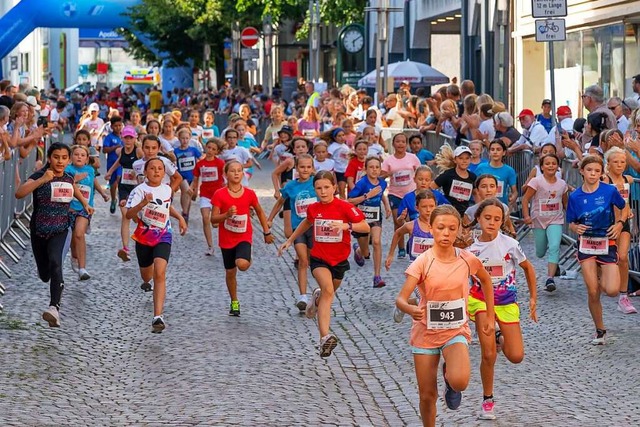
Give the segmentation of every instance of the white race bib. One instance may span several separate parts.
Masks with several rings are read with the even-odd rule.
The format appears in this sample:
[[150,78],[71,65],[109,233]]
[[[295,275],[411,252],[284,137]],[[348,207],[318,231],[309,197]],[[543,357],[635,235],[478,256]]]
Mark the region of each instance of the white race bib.
[[579,252],[590,255],[607,255],[609,252],[609,239],[606,237],[596,237],[580,236],[579,243]]
[[487,272],[491,277],[493,283],[499,283],[505,279],[507,274],[507,268],[506,263],[502,260],[490,260],[482,263]]
[[380,221],[380,207],[363,205],[358,205],[358,207],[362,212],[364,216],[367,223],[371,223],[375,222]]
[[202,133],[202,137],[205,141],[214,137],[214,133],[213,129],[203,129]]
[[425,252],[433,246],[434,242],[433,238],[423,237],[416,237],[414,236],[412,241],[411,250],[411,255],[415,258],[421,254]]
[[466,315],[466,307],[464,298],[451,301],[427,301],[427,329],[455,329],[464,326],[467,320]]
[[317,202],[317,198],[313,197],[315,198],[310,198],[300,199],[296,200],[295,205],[295,211],[297,216],[301,218],[306,218],[307,216],[307,210],[310,205]]
[[123,168],[122,173],[121,184],[126,185],[138,185],[137,175],[135,171],[132,169]]
[[196,161],[195,157],[191,156],[187,157],[180,157],[178,160],[178,164],[181,172],[189,171],[193,170],[195,167]]
[[500,198],[503,197],[504,191],[504,182],[499,180],[498,179],[497,184],[496,194],[495,196],[496,198]]
[[51,182],[51,202],[64,203],[70,203],[73,198],[74,190],[73,185],[67,182]]
[[244,214],[245,215],[233,215],[232,217],[225,219],[224,226],[226,230],[236,233],[244,233],[247,231],[248,215]]
[[620,194],[624,200],[627,205],[629,204],[630,188],[630,184],[626,182],[623,184],[623,188],[619,190]]
[[411,175],[412,175],[411,171],[407,170],[400,170],[402,171],[398,171],[393,174],[393,180],[396,186],[406,186],[410,184],[411,180]]
[[91,191],[91,187],[87,185],[79,184],[77,184],[77,186],[80,192],[84,198],[85,198],[88,202],[90,197]]
[[150,203],[143,208],[142,213],[142,221],[147,225],[161,229],[165,228],[169,219],[169,209],[162,205],[158,205]]
[[549,216],[555,216],[559,214],[562,210],[560,200],[556,198],[557,199],[543,199],[539,200],[539,212],[540,216],[548,217]]
[[201,181],[204,182],[211,182],[219,180],[218,175],[218,168],[214,167],[201,167],[200,169]]
[[462,201],[466,201],[470,200],[472,193],[473,188],[473,184],[466,182],[454,179],[452,182],[449,194],[449,196]]
[[303,133],[304,136],[308,138],[313,137],[314,133],[315,135],[315,130],[304,130]]
[[338,220],[333,220],[315,219],[314,224],[314,240],[321,243],[338,243],[342,241],[343,233],[342,229],[334,229],[330,224],[335,222],[342,223],[342,221]]

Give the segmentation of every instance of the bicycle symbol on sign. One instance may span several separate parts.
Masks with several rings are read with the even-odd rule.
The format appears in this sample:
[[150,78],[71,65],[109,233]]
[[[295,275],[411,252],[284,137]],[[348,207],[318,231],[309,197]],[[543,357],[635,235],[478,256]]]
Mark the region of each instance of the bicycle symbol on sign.
[[555,33],[559,31],[559,27],[554,23],[551,21],[546,21],[544,26],[542,25],[538,27],[539,30],[541,34],[544,34],[550,31]]

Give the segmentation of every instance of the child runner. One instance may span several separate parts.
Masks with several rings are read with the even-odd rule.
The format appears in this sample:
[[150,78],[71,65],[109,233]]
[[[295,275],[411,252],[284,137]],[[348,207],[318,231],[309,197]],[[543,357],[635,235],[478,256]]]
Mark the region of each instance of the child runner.
[[91,215],[94,211],[75,184],[73,178],[65,172],[65,167],[69,164],[71,152],[69,146],[61,143],[54,143],[47,149],[47,162],[44,167],[30,176],[28,180],[21,184],[15,192],[15,198],[21,199],[33,193],[33,211],[30,222],[31,245],[39,277],[44,282],[50,281],[50,299],[49,308],[43,312],[42,318],[52,327],[60,327],[60,318],[59,314],[61,297],[64,286],[62,266],[62,256],[69,227],[69,207],[73,197],[77,198],[86,212]]
[[379,178],[381,170],[381,160],[377,157],[368,157],[365,162],[366,175],[358,181],[348,195],[348,201],[359,208],[364,215],[370,228],[370,233],[364,233],[352,232],[357,241],[353,243],[353,256],[357,265],[364,266],[365,260],[370,258],[369,245],[370,237],[373,248],[374,267],[373,288],[380,288],[386,285],[380,274],[381,270],[382,246],[381,242],[382,226],[382,205],[384,205],[385,215],[388,219],[392,213],[387,197],[384,193],[387,186],[386,181]]
[[136,253],[141,277],[143,281],[141,288],[146,291],[151,289],[151,280],[153,280],[153,307],[152,333],[160,333],[167,327],[163,317],[163,311],[166,294],[166,271],[171,251],[172,237],[172,231],[170,216],[178,219],[180,234],[185,235],[187,228],[187,224],[177,210],[171,206],[172,188],[162,182],[166,173],[164,163],[158,156],[145,161],[144,170],[146,181],[136,187],[131,193],[126,205],[126,218],[130,220],[137,219],[137,226],[132,237],[136,242]]
[[325,171],[334,172],[335,168],[335,163],[333,159],[328,158],[328,144],[324,141],[320,140],[314,144],[313,150],[314,156],[314,170],[317,172],[321,171]]
[[180,142],[180,146],[174,150],[177,162],[177,167],[178,171],[183,178],[180,185],[181,193],[180,199],[182,211],[182,216],[188,224],[191,201],[193,192],[190,187],[194,176],[193,171],[198,161],[202,156],[202,153],[196,148],[188,146],[191,138],[191,132],[187,129],[181,129],[178,133],[178,138]]
[[350,192],[359,180],[366,175],[365,166],[365,161],[367,157],[368,149],[367,141],[363,140],[360,140],[355,143],[354,154],[349,161],[345,174],[347,182],[347,188]]
[[252,224],[250,216],[250,210],[254,211],[263,229],[264,241],[268,244],[273,243],[274,238],[267,223],[267,219],[254,191],[242,185],[244,176],[243,165],[235,159],[225,163],[224,171],[227,182],[226,186],[216,191],[212,200],[213,204],[213,211],[211,217],[212,224],[222,224],[219,228],[219,243],[226,272],[226,283],[231,301],[229,313],[230,316],[240,316],[240,306],[237,291],[237,270],[245,271],[251,266]]
[[371,126],[366,126],[363,130],[362,135],[362,139],[366,140],[368,144],[368,152],[367,156],[377,156],[382,158],[387,150],[379,142],[381,137],[376,132],[375,128]]
[[161,159],[165,166],[165,174],[163,178],[163,183],[169,185],[175,193],[180,187],[182,181],[182,177],[175,166],[170,160],[163,156],[158,156],[160,148],[160,142],[157,136],[150,135],[145,135],[142,142],[142,148],[144,155],[143,159],[136,160],[133,164],[133,168],[140,183],[144,181],[144,168],[147,160],[157,157]]
[[[277,142],[273,148],[272,157],[276,164],[277,165],[284,161],[288,157],[292,157],[292,145],[293,133],[291,127],[287,125],[283,125],[279,130],[274,132],[277,136],[275,139]],[[286,182],[286,180],[282,180],[280,181]]]
[[338,186],[338,194],[341,199],[346,199],[346,192],[347,180],[345,174],[349,160],[350,154],[350,150],[345,141],[345,131],[341,128],[334,128],[321,136],[322,139],[331,141],[328,147],[328,153],[334,161],[334,169]]
[[516,172],[512,167],[503,163],[504,158],[507,152],[505,143],[501,139],[497,139],[490,142],[489,147],[489,156],[490,160],[488,164],[481,164],[476,169],[476,174],[481,175],[487,173],[494,175],[498,180],[498,185],[496,197],[509,206],[513,206],[518,196],[518,191],[516,185]]
[[[485,330],[497,321],[500,328],[493,337],[480,334],[478,336],[481,347],[481,358],[480,370],[483,386],[483,398],[480,419],[495,420],[493,395],[494,369],[497,354],[496,345],[498,341],[505,356],[512,363],[520,363],[524,357],[524,346],[520,323],[520,311],[517,303],[516,266],[519,265],[524,271],[530,295],[529,302],[530,318],[537,323],[536,305],[537,301],[535,268],[527,259],[518,241],[499,232],[506,218],[503,203],[494,197],[483,201],[475,212],[475,220],[481,227],[481,234],[469,248],[470,252],[480,259],[493,284],[493,296],[486,294],[484,285],[477,277],[473,277],[468,299],[468,311],[470,319],[476,322],[477,330]],[[493,298],[493,311],[487,302]]]
[[352,119],[344,119],[340,124],[343,129],[345,133],[345,141],[347,145],[351,148],[353,148],[356,141],[356,133],[354,130],[354,124]]
[[[469,289],[469,277],[475,275],[481,281],[482,289],[489,298],[487,316],[492,321],[486,323],[482,331],[485,336],[494,338],[493,309],[493,290],[490,277],[476,257],[467,251],[453,247],[460,225],[460,216],[454,206],[444,205],[435,208],[430,217],[434,246],[416,259],[405,271],[405,282],[396,300],[397,308],[413,317],[413,323],[410,338],[420,398],[420,412],[424,426],[436,426],[437,374],[440,356],[444,357],[443,372],[445,387],[445,401],[449,409],[457,409],[461,403],[462,391],[467,387],[470,376],[470,363],[468,351],[470,336],[467,315],[467,300]],[[411,303],[412,295],[417,286],[421,300],[417,306]]]
[[613,184],[618,190],[620,194],[625,201],[625,207],[621,214],[621,218],[625,219],[622,229],[617,239],[616,244],[618,248],[618,264],[620,272],[620,293],[618,303],[618,310],[625,314],[630,314],[637,313],[636,309],[632,304],[628,297],[629,267],[628,255],[631,237],[630,222],[631,213],[629,201],[630,193],[630,187],[633,182],[633,176],[623,174],[627,167],[626,152],[618,147],[612,147],[605,153],[606,169],[606,174],[603,178],[603,182]]
[[[557,155],[557,149],[554,143],[545,143],[540,150],[539,158],[541,159],[545,156],[550,154]],[[542,170],[540,165],[536,164],[532,169],[527,179],[527,185],[530,180],[539,175],[542,175]],[[560,167],[558,167],[556,172],[556,176],[558,179],[562,179],[562,171]]]
[[603,172],[603,160],[599,156],[587,155],[580,161],[580,172],[584,180],[583,185],[569,195],[566,217],[570,230],[578,235],[578,257],[588,294],[588,304],[596,329],[596,334],[591,343],[595,345],[604,345],[606,330],[604,326],[600,298],[601,291],[611,297],[617,296],[620,289],[620,271],[617,265],[618,255],[616,241],[624,227],[624,223],[628,218],[622,215],[627,204],[615,186],[599,182]]
[[[282,206],[287,202],[290,206],[291,225],[295,230],[306,216],[306,211],[309,205],[317,202],[317,199],[311,176],[313,172],[313,158],[308,154],[299,154],[295,159],[298,178],[288,182],[284,186],[280,191],[280,196],[269,216],[268,221],[270,227],[273,219]],[[300,312],[304,312],[308,303],[307,287],[308,283],[307,269],[309,268],[309,251],[313,245],[313,239],[312,230],[310,229],[294,241],[294,247],[298,261],[297,266],[297,272],[299,291],[299,295],[296,301],[296,305]]]
[[[91,219],[91,215],[85,210],[80,202],[74,198],[71,203],[69,213],[70,230],[72,235],[71,240],[71,260],[72,266],[77,273],[80,280],[87,280],[91,278],[86,269],[86,248],[85,235]],[[73,176],[76,185],[91,207],[94,205],[94,190],[101,194],[105,202],[109,201],[109,196],[101,186],[95,175],[94,167],[88,166],[89,150],[86,146],[75,145],[71,147],[72,157],[72,164],[66,167],[65,172]]]
[[125,145],[116,151],[118,158],[106,175],[107,180],[114,169],[121,166],[122,171],[118,185],[118,198],[121,215],[121,224],[120,231],[122,243],[122,247],[118,252],[118,257],[125,261],[130,261],[130,252],[128,247],[130,235],[130,221],[126,217],[126,208],[125,206],[130,194],[138,184],[137,176],[133,166],[137,160],[143,158],[144,154],[142,149],[136,147],[137,134],[132,127],[128,126],[122,131],[122,137]]
[[204,255],[212,256],[214,252],[211,225],[212,198],[216,191],[224,186],[224,168],[225,162],[217,156],[222,150],[224,146],[224,142],[216,138],[212,138],[207,141],[205,148],[206,150],[205,157],[198,162],[193,172],[194,177],[191,186],[193,200],[200,194],[200,207],[204,233],[208,248]]
[[207,110],[204,114],[204,125],[202,128],[202,138],[205,143],[214,137],[217,138],[220,136],[220,131],[218,127],[214,124],[215,118],[213,110]]
[[398,208],[399,217],[403,222],[408,220],[413,221],[418,217],[418,213],[416,199],[417,194],[425,190],[430,190],[429,192],[432,193],[436,201],[436,205],[450,204],[448,200],[440,191],[434,190],[431,191],[431,187],[433,172],[429,166],[423,165],[416,169],[414,180],[416,184],[416,191],[408,193],[404,196]]
[[419,134],[413,134],[409,139],[409,145],[412,153],[416,155],[420,161],[422,165],[432,164],[435,158],[434,154],[430,151],[423,147],[422,140],[422,136]]
[[[245,148],[238,145],[239,134],[237,130],[228,127],[223,133],[223,137],[226,143],[226,149],[218,156],[225,161],[235,160],[241,163],[246,171],[253,166],[253,157],[250,152],[250,151]],[[248,176],[246,173],[243,182],[243,186],[248,186]]]
[[74,144],[84,146],[88,148],[90,155],[89,162],[88,164],[93,167],[96,172],[96,176],[100,175],[99,174],[100,164],[99,154],[95,147],[91,146],[91,138],[90,133],[86,130],[77,130],[74,136]]
[[470,163],[468,169],[471,172],[475,174],[477,167],[481,164],[487,163],[487,160],[481,158],[483,146],[481,141],[477,140],[470,141],[468,146],[471,151],[471,158]]
[[[525,193],[522,199],[522,211],[525,224],[533,226],[534,237],[537,257],[542,258],[548,251],[547,278],[545,284],[545,290],[549,292],[555,291],[556,287],[554,279],[558,266],[563,231],[564,215],[568,199],[568,187],[565,181],[557,176],[559,158],[554,154],[547,154],[540,157],[539,166],[542,173],[535,176],[528,182]],[[531,201],[531,209],[528,205]]]
[[[389,190],[388,196],[393,215],[394,223],[394,230],[401,227],[404,221],[398,218],[399,214],[398,209],[403,197],[408,193],[415,191],[416,185],[414,181],[414,177],[416,169],[421,166],[420,161],[414,154],[407,152],[407,137],[403,133],[399,133],[393,136],[392,143],[394,150],[394,154],[386,158],[382,164],[382,178],[390,177]],[[405,258],[406,254],[403,237],[398,241],[398,258]]]
[[362,212],[347,202],[333,197],[337,190],[337,182],[332,172],[322,171],[316,174],[313,180],[316,194],[319,201],[307,207],[307,216],[300,224],[289,238],[279,247],[278,254],[280,255],[311,227],[313,227],[313,245],[310,256],[310,266],[314,277],[320,286],[314,290],[311,301],[306,306],[306,316],[313,319],[318,313],[318,326],[320,334],[320,357],[325,358],[330,356],[338,341],[335,335],[329,332],[330,327],[331,305],[335,294],[341,283],[345,273],[350,268],[348,260],[350,249],[350,232],[367,233],[370,229]]
[[[113,116],[110,121],[112,131],[103,139],[103,151],[107,156],[107,169],[108,171],[118,158],[116,152],[118,148],[122,147],[121,133],[123,129],[124,125],[122,118],[118,116]],[[121,169],[117,168],[111,175],[109,179],[109,189],[111,197],[110,213],[114,215],[116,208],[116,194],[119,177],[121,173]]]
[[465,146],[459,146],[453,151],[449,145],[445,143],[436,157],[437,166],[442,172],[431,184],[432,189],[442,188],[444,195],[462,216],[469,205],[473,190],[473,186],[476,179],[476,175],[468,170],[471,157],[471,150]]

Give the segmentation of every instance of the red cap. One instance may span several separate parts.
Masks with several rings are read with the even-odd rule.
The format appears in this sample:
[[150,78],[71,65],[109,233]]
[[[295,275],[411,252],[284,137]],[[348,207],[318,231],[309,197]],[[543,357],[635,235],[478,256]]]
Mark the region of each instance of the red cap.
[[519,113],[518,117],[519,119],[526,116],[534,116],[534,114],[532,110],[528,109],[524,109]]
[[571,116],[572,114],[572,112],[569,106],[561,106],[557,108],[556,116]]

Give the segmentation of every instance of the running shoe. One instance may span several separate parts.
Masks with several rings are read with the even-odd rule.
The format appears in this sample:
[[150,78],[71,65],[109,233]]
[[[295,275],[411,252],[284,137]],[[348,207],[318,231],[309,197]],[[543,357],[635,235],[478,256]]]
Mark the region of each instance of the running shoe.
[[495,420],[496,416],[494,412],[494,400],[492,399],[485,399],[487,400],[483,400],[481,407],[481,413],[479,417],[480,420]]
[[231,301],[230,305],[229,316],[239,317],[240,315],[240,306],[239,301]]
[[386,284],[382,278],[380,277],[382,276],[374,276],[373,281],[373,287],[376,288],[381,288],[385,286],[386,286]]
[[396,306],[394,309],[393,315],[393,319],[395,323],[401,323],[404,317],[405,313],[398,308]]
[[162,316],[156,316],[153,318],[152,325],[152,333],[160,333],[165,329],[166,325],[164,321]]
[[71,257],[71,266],[72,270],[76,273],[78,273],[79,269],[79,263],[77,258]]
[[406,250],[404,249],[399,249],[397,258],[400,259],[405,259],[406,257]]
[[80,281],[85,281],[90,279],[91,277],[88,273],[86,269],[82,268],[78,270],[78,276]]
[[321,293],[321,289],[320,288],[316,288],[313,292],[311,300],[311,302],[307,303],[306,309],[305,310],[305,314],[307,318],[313,318],[316,316],[317,310],[317,306],[319,298]]
[[633,305],[626,294],[624,294],[620,296],[618,303],[618,310],[623,313],[626,314],[633,314],[637,313],[637,310]]
[[594,338],[592,339],[591,344],[594,345],[605,345],[605,340],[606,330],[604,330],[596,329],[596,334]]
[[214,248],[211,246],[210,248],[209,246],[205,253],[206,256],[213,256],[214,254]]
[[501,352],[503,345],[504,341],[504,337],[502,335],[500,330],[496,328],[495,332],[496,348],[496,352],[499,353]]
[[338,341],[334,334],[328,334],[321,339],[320,344],[320,357],[325,358],[329,357],[337,345]]
[[462,393],[458,391],[453,390],[450,386],[446,379],[446,363],[443,363],[442,371],[445,384],[444,399],[448,408],[452,410],[458,409],[461,403],[462,397]]
[[546,281],[545,286],[545,290],[548,292],[552,292],[556,290],[556,286],[555,282],[553,278],[549,277]]
[[306,294],[302,294],[300,295],[299,295],[296,302],[296,306],[302,314],[303,313],[307,310],[306,309],[308,302],[308,297]]
[[130,259],[129,249],[125,247],[124,247],[118,251],[117,255],[123,262],[127,262],[130,261],[131,257]]
[[359,252],[359,246],[357,242],[354,242],[352,246],[353,248],[353,256],[354,260],[358,266],[364,266],[365,262],[364,258]]
[[43,312],[42,316],[43,320],[47,321],[49,325],[49,327],[60,327],[60,318],[58,309],[54,306],[50,306],[48,309]]
[[143,291],[148,292],[152,291],[152,285],[148,282],[143,282],[140,286],[140,287]]
[[115,213],[116,209],[116,201],[114,200],[112,200],[110,206],[110,213],[113,214]]

